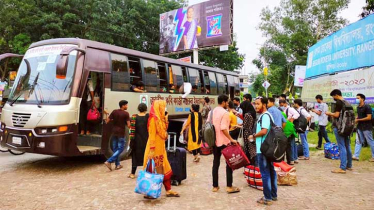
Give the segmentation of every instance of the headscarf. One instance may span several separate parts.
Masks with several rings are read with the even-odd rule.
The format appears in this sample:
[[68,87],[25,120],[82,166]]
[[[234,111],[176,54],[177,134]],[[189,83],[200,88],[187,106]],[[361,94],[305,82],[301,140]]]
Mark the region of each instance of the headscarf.
[[245,114],[249,113],[254,118],[252,119],[256,119],[256,112],[253,106],[250,101],[243,101],[240,106],[240,107],[243,111],[243,116],[245,116]]
[[150,114],[148,122],[148,128],[152,118],[154,119],[156,125],[157,131],[167,131],[168,123],[165,116],[166,101],[162,100],[158,100],[154,101],[151,107]]

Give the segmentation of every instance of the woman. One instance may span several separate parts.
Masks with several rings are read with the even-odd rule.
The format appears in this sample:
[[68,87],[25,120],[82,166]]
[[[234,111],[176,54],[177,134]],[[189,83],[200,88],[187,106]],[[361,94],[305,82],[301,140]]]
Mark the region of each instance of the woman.
[[184,48],[185,50],[194,49],[198,48],[198,44],[197,39],[198,36],[201,36],[201,27],[200,27],[198,22],[194,17],[194,9],[193,7],[189,7],[187,10],[187,20],[184,24],[185,32],[184,30],[183,38]]
[[139,107],[138,108],[139,114],[135,115],[132,116],[130,132],[130,146],[132,150],[132,169],[131,173],[128,177],[134,180],[137,167],[138,166],[143,166],[145,149],[147,144],[148,136],[148,131],[147,127],[149,116],[149,114],[147,114],[147,108],[146,104],[142,103],[137,106]]
[[179,197],[178,193],[171,190],[171,182],[172,170],[169,162],[167,158],[167,153],[165,147],[165,141],[168,137],[167,129],[168,127],[168,115],[165,116],[166,101],[160,100],[155,100],[152,105],[148,122],[148,131],[149,135],[144,157],[143,167],[145,168],[149,159],[154,159],[155,163],[155,167],[158,174],[164,174],[164,179],[163,183],[167,192],[166,193],[167,197]]
[[257,165],[255,164],[256,156],[256,146],[255,141],[251,142],[247,138],[255,132],[253,132],[255,120],[253,117],[251,113],[251,108],[249,105],[251,104],[244,104],[243,109],[244,120],[243,121],[243,132],[244,144],[245,152],[249,160],[251,165]]
[[241,127],[239,126],[238,125],[237,120],[237,116],[234,114],[235,110],[234,103],[231,101],[229,101],[229,108],[228,108],[230,120],[230,128],[229,133],[230,131],[230,136],[235,140],[237,140],[240,132]]
[[200,155],[201,136],[200,138],[199,132],[202,128],[202,117],[199,111],[200,106],[197,104],[193,104],[191,107],[191,113],[188,118],[186,123],[183,127],[181,133],[182,136],[184,131],[188,127],[189,127],[188,136],[188,150],[193,152],[194,157],[194,162],[199,162],[200,160],[199,153]]

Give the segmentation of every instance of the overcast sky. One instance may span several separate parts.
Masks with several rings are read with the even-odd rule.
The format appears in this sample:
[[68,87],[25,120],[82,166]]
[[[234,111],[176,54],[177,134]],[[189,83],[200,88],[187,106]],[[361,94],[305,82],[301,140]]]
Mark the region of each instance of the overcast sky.
[[[259,53],[259,49],[266,39],[262,34],[257,28],[257,27],[260,22],[260,15],[262,8],[268,6],[273,9],[275,6],[279,6],[280,0],[234,0],[234,32],[237,37],[238,46],[240,53],[244,53],[246,57],[245,67],[242,69],[242,73],[246,73],[247,74],[251,72],[258,71],[256,67],[252,64],[252,60],[256,58]],[[362,12],[362,8],[365,4],[365,0],[351,0],[351,2],[346,10],[341,13],[341,16],[347,19],[351,23],[352,23],[360,19],[358,15]],[[189,5],[200,3],[208,0],[189,0]]]

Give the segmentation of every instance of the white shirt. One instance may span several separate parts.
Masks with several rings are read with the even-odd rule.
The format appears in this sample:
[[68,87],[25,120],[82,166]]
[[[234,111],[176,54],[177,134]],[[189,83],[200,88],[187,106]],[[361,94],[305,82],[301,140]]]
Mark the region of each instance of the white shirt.
[[316,110],[321,111],[321,115],[318,116],[318,122],[319,120],[318,124],[322,126],[326,126],[328,123],[328,115],[327,117],[326,113],[328,110],[328,105],[325,103],[317,103],[315,107]]
[[289,120],[293,118],[295,120],[297,120],[300,116],[300,114],[293,108],[289,106],[288,105],[284,112],[288,115],[288,118],[287,119]]
[[302,114],[305,118],[308,118],[312,116],[306,111],[306,109],[304,107],[299,107],[297,111]]

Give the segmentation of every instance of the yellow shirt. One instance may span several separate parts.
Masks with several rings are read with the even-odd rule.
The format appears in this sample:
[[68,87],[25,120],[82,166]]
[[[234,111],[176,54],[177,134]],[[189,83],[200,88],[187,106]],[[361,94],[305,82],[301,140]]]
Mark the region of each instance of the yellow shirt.
[[230,122],[230,131],[235,130],[237,125],[238,125],[237,122],[237,115],[236,117],[232,111],[229,112]]

